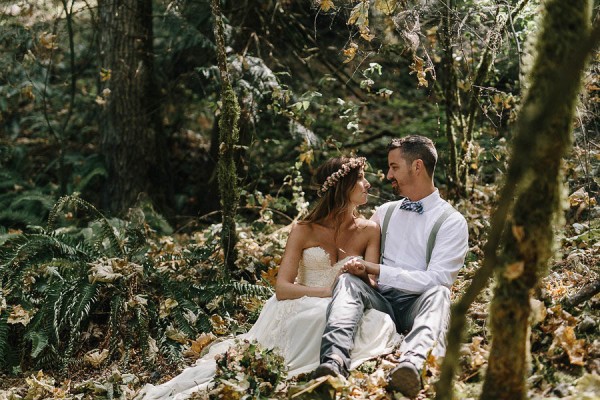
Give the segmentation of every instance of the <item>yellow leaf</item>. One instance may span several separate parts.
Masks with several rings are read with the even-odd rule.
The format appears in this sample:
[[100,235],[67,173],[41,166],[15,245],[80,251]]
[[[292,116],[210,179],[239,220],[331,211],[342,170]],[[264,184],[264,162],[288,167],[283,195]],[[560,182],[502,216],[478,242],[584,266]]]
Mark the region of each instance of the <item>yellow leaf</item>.
[[179,303],[175,300],[168,297],[165,301],[160,304],[160,309],[159,316],[160,318],[164,318],[170,315],[171,310],[176,307]]
[[105,82],[110,80],[111,78],[111,73],[112,73],[111,69],[101,68],[100,74],[100,78],[102,82]]
[[96,368],[100,366],[107,358],[109,354],[109,350],[105,349],[101,351],[98,349],[96,349],[89,352],[84,355],[84,361],[91,365],[91,366]]
[[421,86],[428,87],[428,82],[426,78],[427,73],[434,69],[431,67],[424,68],[424,60],[415,54],[413,56],[413,63],[409,67],[411,71],[409,74],[416,73],[418,81],[418,85]]
[[215,314],[210,317],[210,320],[213,330],[214,333],[220,335],[226,334],[228,330],[225,322],[219,315]]
[[7,322],[9,324],[15,324],[20,323],[24,326],[27,326],[31,319],[32,319],[32,315],[29,311],[24,309],[21,305],[17,305],[13,307],[11,312],[8,317]]
[[182,344],[186,344],[188,341],[188,339],[186,335],[180,331],[177,330],[171,326],[166,329],[165,333],[168,338],[172,340]]
[[33,89],[33,86],[31,85],[27,85],[21,89],[21,94],[30,100],[34,100],[35,98],[35,96],[32,89]]
[[486,363],[489,352],[486,348],[481,345],[483,338],[478,336],[474,336],[471,343],[469,345],[469,350],[471,358],[470,364],[473,369],[477,369]]
[[305,163],[310,166],[314,158],[314,153],[312,149],[307,150],[309,151],[304,152],[299,155],[299,160],[303,163]]
[[516,262],[511,264],[506,267],[504,273],[503,272],[504,277],[508,279],[509,280],[513,280],[519,277],[523,274],[524,270],[524,265],[525,265],[524,261],[518,261]]
[[397,0],[375,0],[374,4],[374,8],[380,12],[388,16],[393,14],[396,8],[397,4]]
[[511,229],[512,231],[512,233],[517,242],[520,243],[522,242],[525,236],[525,231],[523,226],[512,225]]
[[592,197],[591,200],[587,191],[583,187],[569,195],[569,202],[571,207],[581,207],[585,208],[586,207],[595,205],[595,198]]
[[369,1],[367,0],[363,0],[354,6],[350,14],[350,16],[347,22],[348,25],[356,25],[360,27],[367,26],[369,25],[368,17],[368,13]]
[[334,3],[330,0],[321,0],[320,5],[321,12],[322,11],[327,12],[331,9],[335,7]]
[[368,41],[370,41],[376,36],[372,34],[371,34],[369,29],[368,26],[361,26],[359,30],[362,38]]
[[49,50],[58,48],[57,47],[56,42],[56,38],[57,36],[51,33],[47,32],[44,32],[40,34],[39,39],[40,44],[45,48]]
[[202,350],[216,339],[215,335],[211,333],[204,333],[197,337],[197,339],[192,341],[189,349],[185,350],[183,354],[187,357],[193,359],[197,359],[201,357]]
[[343,50],[343,53],[346,58],[347,59],[342,62],[347,63],[351,61],[355,58],[358,47],[358,45],[354,43],[350,43],[348,48],[347,46],[347,48]]
[[263,279],[268,282],[271,286],[275,286],[278,269],[277,267],[273,268],[270,268],[266,271],[262,271],[261,274],[262,279]]
[[572,326],[559,326],[554,333],[554,339],[553,346],[560,345],[565,351],[568,354],[570,362],[575,365],[584,366],[586,362],[584,362],[587,352],[584,339],[577,339],[574,330]]

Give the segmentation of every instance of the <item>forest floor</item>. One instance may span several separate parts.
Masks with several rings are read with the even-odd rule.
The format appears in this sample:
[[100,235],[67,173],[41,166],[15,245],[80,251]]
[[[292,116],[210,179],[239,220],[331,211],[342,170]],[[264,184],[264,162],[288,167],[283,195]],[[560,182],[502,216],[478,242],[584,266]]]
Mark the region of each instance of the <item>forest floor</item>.
[[[598,283],[600,276],[600,207],[596,204],[597,198],[574,186],[570,193],[563,229],[557,232],[556,253],[550,264],[548,273],[532,296],[532,313],[530,374],[527,379],[530,398],[600,399],[600,295],[577,300],[582,289]],[[145,368],[143,360],[132,357],[126,364],[120,363],[80,363],[70,368],[67,373],[55,374],[51,371],[28,371],[17,376],[0,375],[0,400],[73,399],[132,399],[147,382],[157,384],[167,381],[200,356],[200,349],[186,354],[185,363],[175,364],[159,357],[151,369]],[[279,383],[271,388],[269,398],[309,399],[313,398],[386,399],[401,399],[400,395],[385,391],[385,377],[401,354],[395,352],[367,362],[352,372],[348,380],[329,378],[310,381],[308,374],[285,381],[285,371],[272,367]],[[493,283],[489,284],[469,310],[467,331],[460,358],[461,369],[455,384],[456,399],[478,399],[485,373],[491,340],[488,309],[493,296]],[[482,249],[497,187],[491,186],[474,186],[470,199],[455,205],[468,219],[471,237],[470,253],[453,289],[454,302],[463,293],[482,261]],[[207,392],[194,395],[199,399],[235,399],[248,394],[248,383],[242,375],[237,384],[218,382]],[[431,399],[435,396],[434,383],[438,376],[439,360],[431,358],[423,375],[425,386],[418,399]],[[241,251],[260,257],[266,238],[246,237],[241,242]],[[195,232],[164,239],[174,245],[191,240]],[[282,253],[282,238],[270,242],[269,246],[278,245],[277,252],[270,248],[269,253]],[[215,337],[205,336],[193,342],[203,347]],[[263,275],[266,280],[273,280],[274,270]],[[590,157],[600,163],[599,153]],[[248,322],[239,324],[247,329]]]

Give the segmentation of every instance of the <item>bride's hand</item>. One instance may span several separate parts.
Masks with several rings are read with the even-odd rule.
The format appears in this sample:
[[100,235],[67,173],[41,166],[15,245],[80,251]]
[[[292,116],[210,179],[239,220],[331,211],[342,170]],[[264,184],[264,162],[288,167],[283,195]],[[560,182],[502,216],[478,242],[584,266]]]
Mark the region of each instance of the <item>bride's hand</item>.
[[368,275],[366,271],[366,267],[363,263],[363,259],[357,257],[351,259],[345,263],[341,270],[342,272],[346,272],[359,277],[362,279],[368,278]]

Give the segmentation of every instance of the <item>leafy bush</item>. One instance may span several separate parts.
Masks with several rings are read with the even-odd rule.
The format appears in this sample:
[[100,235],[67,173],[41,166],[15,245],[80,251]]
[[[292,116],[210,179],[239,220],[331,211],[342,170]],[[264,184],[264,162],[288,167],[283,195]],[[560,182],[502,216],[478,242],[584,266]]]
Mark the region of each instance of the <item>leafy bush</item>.
[[44,367],[66,369],[79,359],[95,367],[110,361],[129,362],[131,357],[139,356],[151,363],[159,354],[174,362],[180,360],[182,351],[202,332],[228,333],[228,329],[222,317],[240,307],[241,302],[249,297],[270,295],[272,291],[267,287],[245,282],[220,282],[213,280],[222,264],[218,250],[217,229],[210,230],[186,246],[181,246],[168,237],[160,237],[155,229],[167,223],[148,206],[132,209],[127,220],[108,219],[89,203],[77,196],[68,196],[60,199],[50,213],[47,228],[31,228],[29,232],[14,235],[6,241],[0,253],[0,370],[16,372],[20,369]]
[[229,348],[224,354],[217,356],[217,371],[215,377],[215,387],[209,394],[209,399],[256,399],[267,398],[273,394],[279,382],[285,381],[286,375],[286,367],[283,357],[274,349],[265,349],[255,341],[244,340]]

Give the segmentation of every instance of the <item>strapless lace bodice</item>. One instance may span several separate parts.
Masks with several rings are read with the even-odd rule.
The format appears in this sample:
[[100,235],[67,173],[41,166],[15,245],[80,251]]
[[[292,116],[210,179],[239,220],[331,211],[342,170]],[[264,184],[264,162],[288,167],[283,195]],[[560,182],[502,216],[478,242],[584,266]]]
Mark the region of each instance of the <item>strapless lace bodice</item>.
[[304,250],[299,266],[297,279],[297,283],[311,287],[324,287],[331,286],[337,276],[339,271],[347,260],[351,258],[351,256],[341,259],[332,266],[330,260],[328,253],[321,247],[311,247]]

